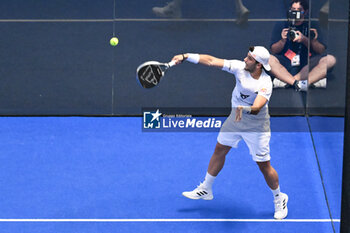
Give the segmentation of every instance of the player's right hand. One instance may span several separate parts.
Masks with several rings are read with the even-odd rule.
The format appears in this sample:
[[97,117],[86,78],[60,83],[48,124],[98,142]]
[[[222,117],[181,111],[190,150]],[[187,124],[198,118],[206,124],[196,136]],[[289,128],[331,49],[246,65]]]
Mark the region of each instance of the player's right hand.
[[175,55],[172,59],[172,61],[175,61],[176,65],[177,65],[183,62],[184,60],[185,58],[186,60],[186,54],[178,54],[180,55]]
[[288,33],[289,29],[288,28],[284,28],[281,33],[281,38],[284,40],[286,40],[288,36]]

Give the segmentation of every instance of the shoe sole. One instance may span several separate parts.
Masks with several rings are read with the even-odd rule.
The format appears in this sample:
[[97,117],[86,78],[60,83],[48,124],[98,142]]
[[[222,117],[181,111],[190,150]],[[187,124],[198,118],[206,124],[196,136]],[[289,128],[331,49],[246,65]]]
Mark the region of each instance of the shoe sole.
[[286,197],[286,215],[284,217],[278,218],[274,218],[277,220],[281,220],[287,217],[288,213],[288,207],[287,206],[289,198],[287,194]]
[[207,200],[212,200],[213,198],[213,196],[209,197],[205,197],[201,198],[202,197],[196,197],[188,196],[184,193],[182,193],[183,196],[190,199],[195,200],[200,200],[198,199]]

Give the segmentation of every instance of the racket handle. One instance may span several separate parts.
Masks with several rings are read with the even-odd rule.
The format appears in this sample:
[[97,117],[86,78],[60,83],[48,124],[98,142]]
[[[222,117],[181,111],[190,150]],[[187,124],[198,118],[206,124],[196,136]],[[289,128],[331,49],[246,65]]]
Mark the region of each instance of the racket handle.
[[168,63],[169,68],[175,65],[177,63],[174,61],[172,61]]

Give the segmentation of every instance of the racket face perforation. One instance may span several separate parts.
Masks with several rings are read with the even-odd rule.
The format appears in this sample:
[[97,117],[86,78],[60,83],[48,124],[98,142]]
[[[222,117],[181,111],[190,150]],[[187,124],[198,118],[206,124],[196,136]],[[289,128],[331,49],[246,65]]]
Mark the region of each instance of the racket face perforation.
[[164,74],[164,71],[161,69],[160,64],[153,64],[148,63],[141,65],[137,70],[137,76],[140,83],[144,88],[151,88],[159,84],[160,80]]

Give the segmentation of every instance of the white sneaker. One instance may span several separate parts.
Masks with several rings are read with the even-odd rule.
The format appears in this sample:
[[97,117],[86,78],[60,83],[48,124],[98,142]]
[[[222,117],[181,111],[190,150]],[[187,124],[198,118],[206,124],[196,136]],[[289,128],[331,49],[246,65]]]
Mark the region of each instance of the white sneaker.
[[317,88],[326,88],[327,84],[327,79],[325,78],[322,79],[314,83],[313,84],[314,87]]
[[307,91],[308,89],[308,80],[300,80],[297,85],[299,85],[297,86],[301,89],[298,91]]
[[276,88],[286,88],[287,85],[288,84],[276,78],[273,80],[273,87]]
[[176,18],[181,18],[182,14],[181,10],[180,5],[175,3],[176,2],[171,2],[166,5],[167,6],[161,7],[153,7],[152,9],[153,13],[159,17]]
[[204,187],[203,183],[199,183],[201,184],[195,189],[193,191],[183,192],[182,195],[190,199],[198,200],[199,199],[208,200],[212,200],[213,199],[213,195],[212,190],[210,190]]
[[283,219],[287,216],[288,212],[287,204],[288,202],[288,195],[284,193],[280,193],[280,197],[274,200],[275,209],[274,218],[277,219]]

